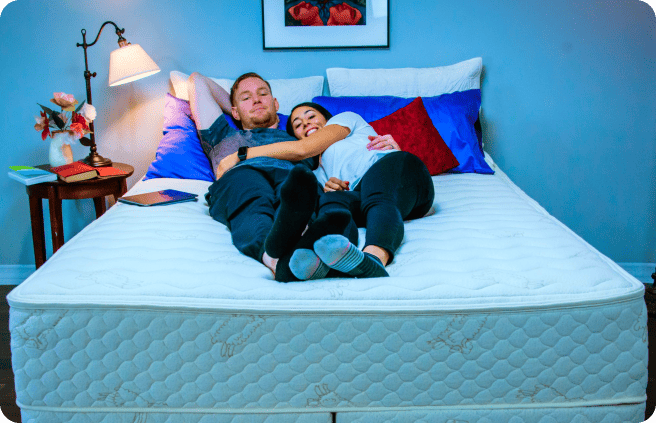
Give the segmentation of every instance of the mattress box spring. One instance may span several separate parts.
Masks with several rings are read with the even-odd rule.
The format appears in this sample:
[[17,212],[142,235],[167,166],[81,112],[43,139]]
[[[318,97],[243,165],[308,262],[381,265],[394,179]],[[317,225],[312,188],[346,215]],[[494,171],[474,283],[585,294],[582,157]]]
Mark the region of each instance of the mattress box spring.
[[[11,310],[13,360],[19,406],[38,421],[54,421],[51,412],[99,413],[138,413],[154,417],[160,413],[180,414],[181,421],[195,421],[192,414],[269,413],[293,414],[354,411],[403,413],[415,409],[437,414],[441,408],[477,411],[539,412],[546,407],[568,414],[579,407],[637,405],[629,414],[644,411],[645,387],[644,359],[646,330],[644,304],[640,298],[583,308],[456,313],[291,313],[253,313],[170,310],[72,309]],[[353,421],[367,421],[365,417],[349,413]],[[45,412],[47,420],[37,418]]]

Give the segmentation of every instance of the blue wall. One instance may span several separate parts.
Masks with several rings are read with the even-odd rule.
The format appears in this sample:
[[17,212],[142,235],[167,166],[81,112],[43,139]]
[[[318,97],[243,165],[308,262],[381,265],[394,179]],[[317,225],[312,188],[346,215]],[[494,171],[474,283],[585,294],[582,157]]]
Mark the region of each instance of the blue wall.
[[[390,50],[262,51],[261,0],[172,2],[149,0],[62,1],[18,0],[6,6],[0,17],[2,101],[0,112],[1,147],[0,170],[16,164],[38,164],[47,162],[47,145],[33,128],[38,103],[47,103],[54,91],[65,91],[84,99],[83,59],[80,29],[85,28],[93,39],[104,20],[112,20],[125,29],[128,41],[141,44],[163,70],[158,75],[113,89],[106,86],[108,58],[117,38],[108,26],[89,52],[90,69],[99,73],[93,81],[94,104],[100,113],[95,125],[100,153],[118,161],[134,164],[137,170],[128,185],[143,175],[154,153],[161,129],[164,94],[169,90],[168,73],[172,70],[230,77],[253,70],[271,79],[325,74],[326,67],[384,68],[389,67],[430,67],[450,64],[478,56],[484,57],[483,122],[486,150],[517,185],[602,253],[619,262],[656,262],[656,68],[655,15],[648,5],[639,1],[573,0],[529,1],[469,0],[391,0],[391,45]],[[0,265],[34,263],[27,198],[23,185],[0,176],[0,221],[2,236]],[[66,201],[64,207],[66,240],[94,219],[92,200]],[[85,156],[84,148],[75,148],[76,159]]]

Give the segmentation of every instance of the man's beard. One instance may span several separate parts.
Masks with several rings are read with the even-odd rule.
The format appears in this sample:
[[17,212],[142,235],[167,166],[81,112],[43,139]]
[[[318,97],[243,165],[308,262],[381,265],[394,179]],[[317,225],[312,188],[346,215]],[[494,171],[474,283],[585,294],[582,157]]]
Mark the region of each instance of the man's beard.
[[273,114],[269,114],[260,116],[256,116],[252,118],[252,122],[254,125],[254,127],[269,127],[276,124],[278,120],[277,114],[275,113],[271,113]]

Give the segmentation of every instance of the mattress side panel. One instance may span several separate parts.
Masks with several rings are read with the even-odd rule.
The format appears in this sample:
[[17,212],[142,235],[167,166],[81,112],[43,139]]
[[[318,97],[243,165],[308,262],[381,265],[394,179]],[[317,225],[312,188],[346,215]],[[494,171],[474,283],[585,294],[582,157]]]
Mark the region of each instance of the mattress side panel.
[[636,423],[644,420],[645,407],[644,403],[615,406],[556,408],[515,409],[493,410],[438,410],[416,411],[382,412],[346,412],[337,414],[336,423],[377,423],[383,421],[389,423],[501,423],[527,422],[536,423],[569,423],[581,421],[600,423]]
[[329,413],[303,414],[247,414],[241,413],[219,414],[179,413],[150,413],[142,411],[106,413],[77,413],[34,411],[22,411],[22,421],[26,423],[332,423],[332,418]]
[[19,405],[34,410],[44,407],[82,410],[132,408],[151,410],[203,409],[210,410],[247,409],[255,410],[272,409],[294,412],[342,409],[497,405],[507,407],[552,404],[563,407],[644,402],[647,379],[647,356],[646,311],[644,301],[640,299],[595,306],[495,313],[437,313],[430,315],[374,314],[275,314],[176,312],[122,309],[10,309],[12,359]]

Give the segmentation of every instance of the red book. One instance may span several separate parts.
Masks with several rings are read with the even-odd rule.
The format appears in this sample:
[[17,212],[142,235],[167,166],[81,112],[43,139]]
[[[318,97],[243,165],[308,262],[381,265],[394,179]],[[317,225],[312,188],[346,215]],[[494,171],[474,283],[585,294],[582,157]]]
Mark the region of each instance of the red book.
[[81,162],[77,161],[72,163],[61,166],[49,168],[49,170],[57,174],[59,178],[65,182],[74,182],[93,178],[99,176],[96,168]]
[[110,166],[105,167],[104,165],[103,167],[99,167],[95,168],[95,169],[101,177],[118,175],[122,175],[127,174],[127,172]]

